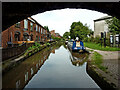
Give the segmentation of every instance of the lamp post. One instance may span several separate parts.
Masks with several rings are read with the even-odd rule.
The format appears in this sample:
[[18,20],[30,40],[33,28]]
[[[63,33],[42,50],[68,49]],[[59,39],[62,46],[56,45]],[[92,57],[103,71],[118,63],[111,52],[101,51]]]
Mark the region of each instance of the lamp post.
[[104,47],[106,47],[106,32],[104,32]]
[[101,42],[101,46],[102,48],[102,44],[103,32],[101,32],[101,40],[100,38]]

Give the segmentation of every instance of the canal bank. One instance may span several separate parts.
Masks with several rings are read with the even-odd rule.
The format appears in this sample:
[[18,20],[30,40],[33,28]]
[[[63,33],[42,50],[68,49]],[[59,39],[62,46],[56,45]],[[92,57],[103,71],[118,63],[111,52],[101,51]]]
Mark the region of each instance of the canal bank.
[[[87,65],[87,71],[90,76],[94,79],[99,86],[103,89],[109,88],[116,89],[119,87],[119,80],[120,80],[119,78],[120,76],[118,72],[118,65],[120,64],[119,62],[120,58],[119,60],[119,54],[120,52],[118,51],[104,51],[96,50],[88,48],[86,49],[89,50],[91,54],[90,53]],[[93,62],[94,62],[92,57],[94,56],[94,52],[96,52],[101,55],[102,55],[102,62],[101,64],[102,68],[106,68],[104,69],[103,70],[98,67],[97,65],[93,64]]]
[[[55,41],[55,42],[43,44],[43,45],[38,44],[38,43],[34,46],[29,47],[28,49],[19,55],[9,59],[3,62],[2,63],[2,74],[6,73],[7,72],[11,69],[13,68],[26,59],[38,52],[50,46],[54,45],[58,43],[58,41]],[[35,48],[30,48],[33,47]]]

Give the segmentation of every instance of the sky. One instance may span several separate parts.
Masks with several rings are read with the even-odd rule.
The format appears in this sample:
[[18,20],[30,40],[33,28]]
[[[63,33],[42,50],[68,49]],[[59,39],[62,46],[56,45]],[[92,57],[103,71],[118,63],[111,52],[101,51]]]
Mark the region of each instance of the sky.
[[50,30],[55,30],[55,33],[59,33],[62,36],[66,31],[69,32],[70,30],[70,26],[71,26],[73,22],[77,22],[79,21],[83,23],[85,25],[86,23],[88,27],[94,31],[94,21],[92,20],[95,20],[104,16],[107,16],[107,14],[95,11],[84,9],[69,9],[68,8],[64,9],[56,10],[48,11],[34,15],[31,17],[33,18],[40,24],[43,26],[48,26],[49,30],[52,31]]

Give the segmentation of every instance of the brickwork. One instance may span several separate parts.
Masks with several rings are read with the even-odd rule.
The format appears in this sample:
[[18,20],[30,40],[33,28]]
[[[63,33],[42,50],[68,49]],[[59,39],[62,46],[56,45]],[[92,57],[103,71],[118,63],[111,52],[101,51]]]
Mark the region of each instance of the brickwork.
[[55,36],[55,30],[51,30],[53,31],[50,31],[51,35]]
[[[27,24],[28,22],[27,27],[29,28],[25,29],[24,26],[24,20],[20,21],[20,22],[19,26],[16,26],[16,24],[13,25],[4,31],[2,33],[2,46],[3,48],[7,48],[8,46],[8,42],[13,43],[14,46],[14,41],[25,41],[26,39],[26,38],[31,40],[32,41],[46,41],[47,39],[48,38],[44,36],[47,36],[47,30],[45,30],[43,26],[41,26],[38,22],[31,18],[29,19],[27,19]],[[45,32],[44,35],[41,35],[41,30],[42,28],[42,32]],[[32,31],[31,28],[31,22],[33,24]],[[25,36],[25,34],[28,34],[28,36]],[[37,32],[36,29],[36,24],[37,26]],[[40,27],[40,32],[39,30]],[[41,38],[42,36],[42,40]]]
[[55,37],[61,38],[60,34],[59,33],[55,33],[55,30],[51,30],[53,31],[50,31],[51,35],[53,35]]

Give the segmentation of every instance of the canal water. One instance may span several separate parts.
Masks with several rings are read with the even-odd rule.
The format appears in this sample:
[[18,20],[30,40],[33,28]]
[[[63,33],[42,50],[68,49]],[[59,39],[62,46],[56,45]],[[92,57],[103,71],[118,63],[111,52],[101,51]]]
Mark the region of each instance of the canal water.
[[70,52],[69,50],[66,46],[61,44],[58,44],[51,47],[47,47],[47,48],[39,52],[25,60],[15,67],[3,75],[2,80],[3,81],[2,84],[3,88],[100,88],[91,77],[87,74],[86,69],[87,60],[88,54],[84,53],[85,54],[81,54]]

